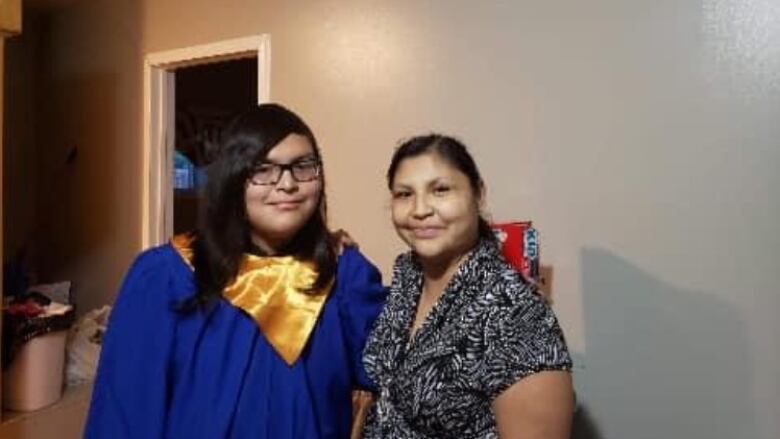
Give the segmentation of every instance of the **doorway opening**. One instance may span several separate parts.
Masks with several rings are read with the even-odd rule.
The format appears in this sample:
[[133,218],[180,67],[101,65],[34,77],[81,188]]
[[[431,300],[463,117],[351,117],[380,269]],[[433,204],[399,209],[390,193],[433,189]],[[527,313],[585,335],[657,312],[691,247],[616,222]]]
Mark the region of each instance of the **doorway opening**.
[[256,103],[257,89],[257,58],[247,58],[180,68],[175,71],[175,124],[173,168],[173,234],[179,234],[196,229],[200,195],[206,181],[206,169],[218,153],[224,128],[236,114]]
[[216,152],[222,130],[233,115],[251,105],[270,102],[270,37],[261,35],[147,55],[145,67],[145,82],[144,121],[145,125],[143,171],[142,248],[164,243],[172,234],[193,230],[197,220],[199,190],[205,182],[205,170]]

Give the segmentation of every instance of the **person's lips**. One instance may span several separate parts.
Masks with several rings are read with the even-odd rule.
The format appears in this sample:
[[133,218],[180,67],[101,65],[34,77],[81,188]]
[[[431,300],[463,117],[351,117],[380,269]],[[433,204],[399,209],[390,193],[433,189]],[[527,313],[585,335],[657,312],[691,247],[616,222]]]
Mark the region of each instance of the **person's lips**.
[[298,208],[302,204],[302,200],[286,200],[284,201],[280,201],[269,203],[275,208],[279,210],[294,210]]
[[423,227],[412,227],[411,230],[414,237],[418,239],[428,239],[437,237],[443,229],[442,227],[430,226]]

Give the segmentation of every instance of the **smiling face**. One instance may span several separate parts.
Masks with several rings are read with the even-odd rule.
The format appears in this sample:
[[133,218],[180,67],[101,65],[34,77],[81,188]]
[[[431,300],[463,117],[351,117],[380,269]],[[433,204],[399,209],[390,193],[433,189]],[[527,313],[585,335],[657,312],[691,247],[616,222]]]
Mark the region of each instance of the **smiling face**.
[[[318,177],[310,181],[296,181],[290,169],[284,169],[276,184],[254,184],[250,177],[245,184],[245,204],[252,242],[269,254],[275,254],[299,232],[319,207],[322,191],[322,178]],[[282,165],[297,163],[306,163],[316,159],[314,149],[306,137],[296,134],[290,134],[270,150],[263,162]]]
[[455,263],[475,245],[478,239],[479,209],[483,196],[473,189],[468,177],[434,151],[416,156],[406,158],[402,160],[396,169],[391,188],[392,198],[392,219],[398,234],[425,263],[446,266]]

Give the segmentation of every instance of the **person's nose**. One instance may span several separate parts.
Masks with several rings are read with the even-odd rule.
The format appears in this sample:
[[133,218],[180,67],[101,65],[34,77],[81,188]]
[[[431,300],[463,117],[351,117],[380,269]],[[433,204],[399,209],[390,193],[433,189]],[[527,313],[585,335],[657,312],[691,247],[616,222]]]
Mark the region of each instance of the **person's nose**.
[[424,195],[415,197],[412,214],[414,218],[418,219],[422,219],[428,217],[433,213],[433,209],[429,201],[427,196]]
[[288,168],[289,169],[283,169],[276,185],[276,189],[288,192],[292,192],[298,189],[298,182],[294,178],[292,174],[292,170]]

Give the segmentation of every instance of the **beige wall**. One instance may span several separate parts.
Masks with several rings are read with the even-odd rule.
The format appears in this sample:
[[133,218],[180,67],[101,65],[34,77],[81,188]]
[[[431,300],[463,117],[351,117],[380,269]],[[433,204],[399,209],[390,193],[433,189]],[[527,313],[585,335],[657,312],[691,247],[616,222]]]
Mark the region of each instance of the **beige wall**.
[[51,238],[62,244],[50,264],[79,281],[87,304],[108,300],[139,242],[141,54],[259,33],[272,34],[272,97],[299,111],[312,125],[324,148],[333,225],[350,230],[386,274],[401,245],[391,230],[382,173],[399,137],[436,129],[458,135],[470,145],[487,177],[491,212],[495,219],[534,219],[543,235],[543,260],[554,268],[554,303],[576,356],[578,393],[590,422],[589,436],[608,438],[775,438],[780,436],[780,398],[778,333],[780,236],[773,230],[780,221],[780,143],[780,44],[780,12],[764,1],[615,1],[575,2],[357,1],[256,1],[152,0],[141,2],[97,0],[79,5],[58,16],[52,26],[51,93],[51,147],[57,157],[74,141],[80,148],[78,175],[57,189],[52,203],[76,203],[77,207]]
[[[37,213],[40,233],[38,259],[43,277],[51,281],[69,279],[74,281],[74,295],[80,313],[112,300],[121,277],[140,245],[140,125],[142,72],[138,6],[133,2],[104,2],[88,2],[54,13],[43,36],[40,85],[38,105],[41,124],[38,128],[38,171],[49,178],[39,180]],[[67,161],[73,150],[76,154],[74,161]]]

